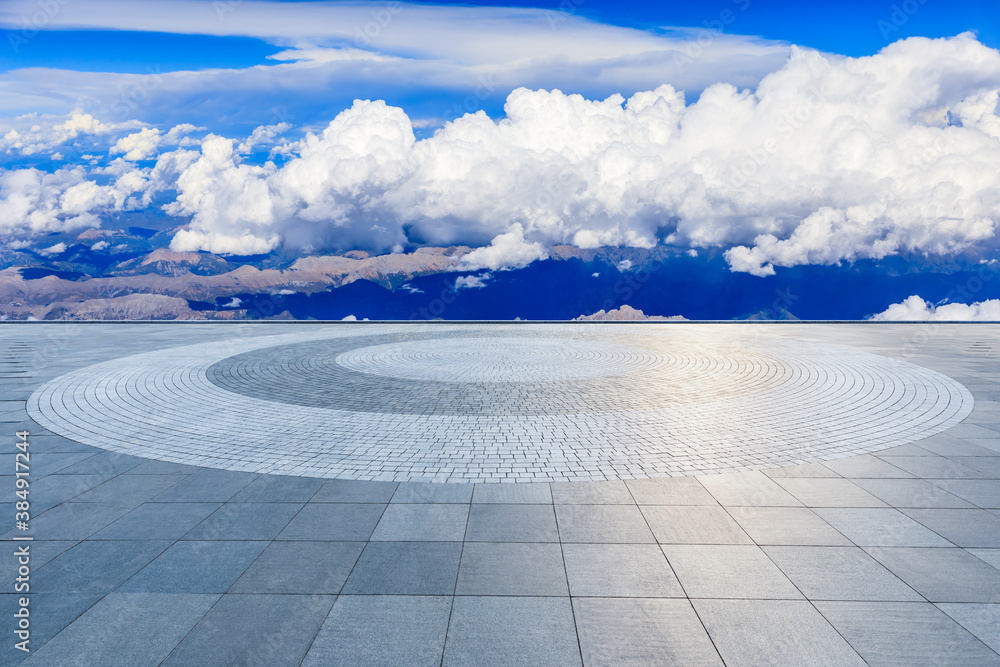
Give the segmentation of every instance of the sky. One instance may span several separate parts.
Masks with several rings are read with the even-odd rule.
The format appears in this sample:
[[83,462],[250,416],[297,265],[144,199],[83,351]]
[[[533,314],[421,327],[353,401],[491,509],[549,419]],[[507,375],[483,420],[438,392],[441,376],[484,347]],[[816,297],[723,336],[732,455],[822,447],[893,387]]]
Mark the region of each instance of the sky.
[[436,5],[394,2],[294,2],[255,0],[5,0],[0,7],[0,243],[23,248],[44,235],[99,226],[112,213],[143,210],[178,221],[173,249],[247,255],[282,249],[310,253],[360,249],[386,253],[423,244],[475,246],[464,261],[469,271],[521,267],[548,256],[552,246],[676,246],[696,253],[723,251],[731,270],[766,278],[785,268],[901,256],[921,266],[961,257],[971,264],[996,261],[1000,160],[1000,8],[987,1],[815,2],[732,0],[693,3],[574,0]]

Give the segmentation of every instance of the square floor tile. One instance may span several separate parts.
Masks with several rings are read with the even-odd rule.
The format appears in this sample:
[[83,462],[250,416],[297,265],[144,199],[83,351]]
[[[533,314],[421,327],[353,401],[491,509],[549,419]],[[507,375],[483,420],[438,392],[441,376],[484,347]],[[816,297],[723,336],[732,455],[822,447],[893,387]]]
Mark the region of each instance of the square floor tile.
[[752,544],[752,540],[724,508],[717,506],[644,506],[642,511],[657,541],[663,544]]
[[944,457],[915,457],[887,456],[880,458],[904,470],[924,479],[966,479],[987,478],[987,474],[961,464]]
[[814,511],[826,521],[858,546],[913,546],[917,547],[930,546],[952,546],[948,541],[898,510],[890,508],[818,508]]
[[904,513],[957,546],[987,548],[1000,548],[1000,517],[984,510],[972,509],[906,509]]
[[370,539],[380,541],[462,541],[465,535],[470,506],[466,504],[403,504],[391,503],[384,511]]
[[256,474],[212,469],[202,469],[190,475],[184,480],[172,486],[152,499],[158,502],[213,502],[224,503],[230,500],[251,482],[260,476]]
[[184,539],[195,540],[273,540],[300,510],[303,505],[296,503],[239,503],[231,502],[223,505],[186,535]]
[[[59,505],[34,518],[31,525],[33,537],[37,540],[83,540],[104,528],[130,511],[133,506],[105,503],[74,503],[68,502]],[[12,535],[13,531],[4,536],[8,538]]]
[[325,542],[277,541],[271,543],[244,573],[230,591],[236,593],[303,594],[338,594],[366,544],[362,542]]
[[996,664],[999,656],[932,604],[921,602],[848,602],[824,601],[814,603],[822,614],[870,665],[897,665],[901,667],[986,665]]
[[932,602],[1000,602],[1000,571],[961,548],[906,548],[872,547],[865,550],[911,587]]
[[544,504],[553,502],[549,484],[543,483],[541,484],[475,484],[472,503],[509,503]]
[[389,502],[396,490],[397,486],[396,482],[381,482],[346,480],[335,479],[326,481],[310,500],[315,503],[367,503],[384,504]]
[[693,603],[713,642],[728,666],[787,665],[805,666],[810,665],[863,666],[867,664],[809,602],[795,600],[694,600]]
[[397,665],[438,667],[441,662],[452,605],[452,597],[395,596],[387,595],[370,596],[352,595],[339,597],[315,639],[303,663],[303,667],[325,667],[329,665],[348,667],[366,667],[370,665]]
[[469,484],[428,483],[409,482],[407,483],[400,483],[392,497],[392,503],[467,503],[471,502],[474,486]]
[[27,665],[155,665],[161,662],[217,600],[219,596],[190,594],[172,595],[145,593],[113,593],[99,602],[22,664]]
[[817,515],[811,509],[799,507],[728,507],[728,512],[757,545],[808,545],[827,546],[850,545],[851,542]]
[[990,509],[1000,509],[1000,480],[964,480],[934,480],[935,485],[948,492],[981,508]]
[[961,508],[974,507],[970,503],[936,485],[922,479],[856,479],[852,482],[895,508]]
[[563,544],[563,552],[572,596],[629,597],[684,597],[683,592],[668,562],[658,546],[651,544]]
[[922,597],[860,548],[847,547],[772,546],[763,548],[765,552],[808,599],[850,600],[923,601]]
[[726,506],[802,506],[800,502],[768,477],[758,471],[699,476],[698,479],[719,503]]
[[386,506],[381,504],[316,503],[309,503],[289,522],[278,536],[278,540],[321,540],[344,541],[365,541],[369,539]]
[[787,477],[824,478],[833,478],[841,476],[821,463],[808,463],[798,465],[766,469],[762,472],[773,479]]
[[857,485],[846,479],[790,478],[782,478],[774,480],[808,507],[886,507],[885,503],[867,492]]
[[751,545],[663,545],[662,548],[687,595],[692,598],[747,598],[770,599],[801,599],[801,595],[792,583],[774,564],[759,547]]
[[221,506],[217,503],[144,503],[91,537],[96,540],[137,539],[161,539],[176,540],[181,538]]
[[590,665],[678,665],[719,665],[723,664],[704,627],[687,600],[655,599],[575,598],[573,602],[584,663]]
[[558,544],[534,543],[485,543],[469,542],[464,545],[456,590],[456,595],[569,596],[562,552]]
[[369,542],[365,548],[346,583],[342,592],[348,594],[419,595],[454,595],[462,547],[462,543],[448,542]]
[[231,501],[236,502],[257,502],[268,503],[281,502],[304,503],[309,501],[324,484],[324,480],[315,478],[295,477],[272,475],[262,475],[242,489]]
[[556,511],[560,539],[564,543],[654,543],[655,539],[638,507],[634,505],[563,505],[556,505]]
[[846,478],[878,478],[882,479],[899,478],[913,478],[913,475],[874,455],[868,454],[824,461],[825,466]]
[[123,592],[172,593],[225,593],[268,545],[262,541],[219,541],[213,542],[181,541],[176,543],[118,589]]
[[[28,654],[13,646],[21,640],[13,636],[13,622],[8,626],[12,641],[4,641],[0,646],[0,665],[17,665],[24,661],[102,598],[103,594],[89,593],[31,593],[29,607],[30,633]],[[20,599],[24,594],[0,594],[0,614],[5,619],[13,619],[15,614],[20,610]]]
[[77,502],[99,502],[126,505],[135,505],[145,502],[174,485],[185,479],[187,475],[119,475],[77,496],[73,500]]
[[938,603],[936,606],[993,650],[1000,653],[1000,604],[974,604]]
[[42,593],[92,593],[105,594],[110,592],[154,559],[171,545],[170,540],[123,540],[119,541],[85,541],[59,555],[32,575],[32,591]]
[[325,595],[229,595],[223,596],[174,649],[162,665],[182,667],[201,664],[234,665],[257,665],[298,667],[330,610],[336,597]]
[[553,501],[557,504],[618,504],[633,505],[635,502],[630,491],[623,481],[616,481],[577,482],[555,483],[551,484],[551,490]]
[[576,629],[569,598],[523,597],[472,597],[460,596],[455,598],[442,665],[545,665],[555,667],[565,665],[580,665],[581,661]]
[[474,504],[469,514],[468,526],[465,539],[469,541],[492,542],[559,542],[553,505],[500,504]]
[[668,478],[629,480],[625,482],[638,505],[719,505],[715,499],[695,477],[676,477]]

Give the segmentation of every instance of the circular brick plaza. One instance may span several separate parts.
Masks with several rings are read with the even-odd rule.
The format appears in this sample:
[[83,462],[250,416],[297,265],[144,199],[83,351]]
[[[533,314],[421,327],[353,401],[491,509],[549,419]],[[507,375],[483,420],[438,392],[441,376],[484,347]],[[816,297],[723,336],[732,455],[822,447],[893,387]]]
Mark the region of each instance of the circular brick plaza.
[[27,402],[32,417],[55,433],[108,450],[167,461],[231,470],[330,478],[467,482],[633,479],[775,467],[871,452],[921,439],[959,423],[972,409],[972,397],[960,383],[927,368],[846,347],[816,344],[704,325],[461,325],[321,325],[302,332],[189,345],[129,356],[76,370],[42,385]]

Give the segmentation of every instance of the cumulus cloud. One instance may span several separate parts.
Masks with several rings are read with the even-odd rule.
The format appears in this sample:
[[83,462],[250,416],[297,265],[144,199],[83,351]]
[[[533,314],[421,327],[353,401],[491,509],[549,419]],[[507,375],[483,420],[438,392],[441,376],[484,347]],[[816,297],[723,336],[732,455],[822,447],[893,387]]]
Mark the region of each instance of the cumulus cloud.
[[113,134],[134,129],[142,125],[139,121],[131,120],[120,122],[103,122],[91,114],[76,110],[66,116],[39,115],[32,113],[13,118],[0,119],[0,149],[3,153],[27,156],[53,152],[52,159],[62,160],[66,156],[61,152],[54,152],[56,148],[64,146],[78,139],[88,138],[92,140],[85,145],[92,147],[98,143],[92,139],[103,139]]
[[492,277],[491,273],[487,272],[479,275],[457,276],[455,283],[455,290],[470,289],[480,289],[486,286]]
[[192,124],[186,123],[174,127],[166,133],[157,128],[144,128],[137,132],[120,138],[109,150],[109,155],[123,154],[124,159],[130,161],[137,161],[149,159],[159,152],[161,145],[188,146],[198,143],[186,135],[201,129]]
[[832,263],[907,253],[954,254],[975,245],[995,246],[995,223],[1000,217],[1000,143],[996,105],[1000,91],[1000,54],[967,34],[949,39],[912,38],[891,45],[870,58],[845,58],[794,48],[786,64],[749,91],[718,83],[688,105],[683,93],[666,84],[631,96],[592,100],[555,91],[514,90],[506,101],[504,118],[496,122],[480,112],[459,117],[428,138],[416,142],[410,120],[403,111],[380,102],[359,101],[336,117],[320,135],[308,134],[285,166],[244,164],[231,140],[212,136],[202,144],[200,157],[178,177],[179,196],[169,211],[193,217],[190,230],[175,237],[174,248],[238,252],[270,250],[283,243],[305,248],[360,247],[382,251],[400,243],[463,244],[479,247],[463,259],[466,267],[518,266],[545,256],[545,248],[561,242],[585,248],[613,245],[651,247],[661,242],[696,248],[723,248],[732,269],[765,276],[782,266]]
[[919,295],[912,295],[900,303],[892,304],[884,311],[875,315],[871,319],[875,321],[1000,321],[1000,299],[993,299],[970,304],[956,303],[948,303],[940,305],[935,305],[923,300]]

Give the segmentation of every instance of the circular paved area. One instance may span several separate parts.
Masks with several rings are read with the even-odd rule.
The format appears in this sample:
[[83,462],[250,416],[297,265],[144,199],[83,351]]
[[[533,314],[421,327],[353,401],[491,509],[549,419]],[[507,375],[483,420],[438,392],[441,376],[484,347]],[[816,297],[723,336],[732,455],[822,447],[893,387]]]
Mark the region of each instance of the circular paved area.
[[350,479],[450,481],[549,481],[623,479],[706,473],[795,464],[875,451],[923,438],[957,424],[972,411],[972,396],[959,383],[929,369],[853,349],[813,344],[703,325],[399,325],[330,325],[293,333],[186,346],[121,358],[71,372],[40,387],[28,401],[32,417],[54,432],[104,449],[168,461],[233,470]]

